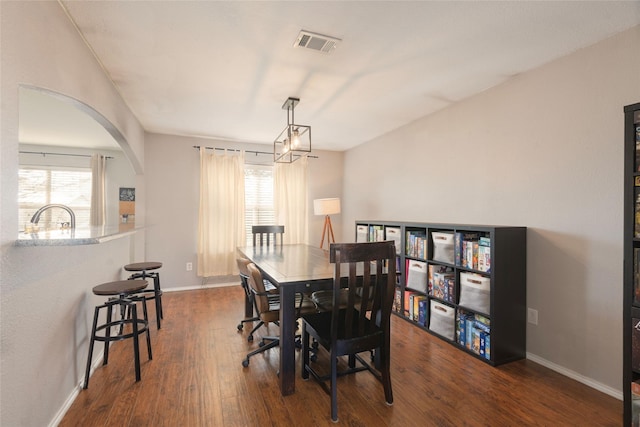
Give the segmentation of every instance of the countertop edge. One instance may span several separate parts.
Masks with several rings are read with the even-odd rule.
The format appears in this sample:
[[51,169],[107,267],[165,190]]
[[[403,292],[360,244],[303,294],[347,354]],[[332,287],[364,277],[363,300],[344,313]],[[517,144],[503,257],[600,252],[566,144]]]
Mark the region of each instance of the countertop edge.
[[98,244],[125,237],[142,230],[142,227],[121,231],[108,232],[94,236],[82,237],[38,238],[36,237],[19,239],[14,242],[14,246],[21,247],[48,246],[73,246]]

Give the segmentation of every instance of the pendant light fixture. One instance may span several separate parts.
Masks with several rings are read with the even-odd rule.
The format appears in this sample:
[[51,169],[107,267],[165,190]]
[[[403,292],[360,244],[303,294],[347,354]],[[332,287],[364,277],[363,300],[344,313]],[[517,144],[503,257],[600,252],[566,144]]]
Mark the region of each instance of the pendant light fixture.
[[294,115],[295,106],[300,102],[299,98],[289,97],[283,104],[282,109],[287,110],[287,125],[277,138],[274,141],[274,163],[291,163],[303,156],[308,155],[311,151],[311,126],[295,124]]

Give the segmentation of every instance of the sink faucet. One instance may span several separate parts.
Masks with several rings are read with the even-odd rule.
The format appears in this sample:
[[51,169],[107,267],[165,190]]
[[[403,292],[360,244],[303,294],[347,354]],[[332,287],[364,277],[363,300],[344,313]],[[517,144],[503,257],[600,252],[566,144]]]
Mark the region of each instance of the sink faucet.
[[30,221],[33,224],[37,225],[39,221],[41,214],[45,211],[52,208],[60,208],[65,210],[69,213],[70,217],[70,228],[75,230],[75,215],[73,211],[67,206],[60,204],[47,204],[38,209],[32,217]]

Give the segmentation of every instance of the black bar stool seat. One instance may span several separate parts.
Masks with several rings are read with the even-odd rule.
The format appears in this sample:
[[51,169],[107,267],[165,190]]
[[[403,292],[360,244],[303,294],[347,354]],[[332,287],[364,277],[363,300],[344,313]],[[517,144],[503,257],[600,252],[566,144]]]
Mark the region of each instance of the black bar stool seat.
[[[135,293],[143,290],[147,285],[147,280],[123,280],[112,282],[104,283],[93,288],[93,294],[112,297],[105,303],[95,307],[84,385],[84,389],[88,388],[90,368],[95,341],[100,341],[104,342],[103,366],[108,363],[108,358],[110,342],[133,338],[134,357],[136,381],[140,381],[139,335],[145,333],[149,360],[152,360],[152,354],[147,315],[146,299],[142,297],[136,297]],[[107,309],[105,324],[98,325],[99,310]],[[118,320],[112,320],[113,307],[120,307],[121,314]],[[143,309],[143,319],[138,318],[136,302],[141,302]],[[112,328],[118,328],[118,333],[112,334]],[[129,328],[125,329],[126,324],[132,327],[129,333]],[[130,317],[124,316],[128,309]]]
[[125,271],[133,272],[129,278],[131,280],[153,278],[154,285],[154,289],[145,289],[136,293],[143,293],[146,300],[155,300],[156,314],[157,328],[161,329],[161,319],[163,319],[162,298],[162,291],[160,285],[160,279],[159,272],[151,270],[156,270],[162,267],[162,262],[152,262],[142,262],[129,264],[124,266]]

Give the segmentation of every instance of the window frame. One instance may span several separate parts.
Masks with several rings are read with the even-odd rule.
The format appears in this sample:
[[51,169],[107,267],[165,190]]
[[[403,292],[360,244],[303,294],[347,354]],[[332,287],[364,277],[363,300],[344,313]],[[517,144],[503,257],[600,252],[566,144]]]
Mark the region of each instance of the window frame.
[[[89,227],[90,223],[92,187],[92,172],[91,167],[52,165],[19,165],[18,197],[18,211],[19,227],[26,227],[35,212],[40,208],[48,204],[62,204],[72,208],[76,218],[76,227]],[[46,180],[43,185],[45,187],[44,200],[33,201],[23,200],[24,195],[23,170],[34,171],[40,171],[46,174]],[[71,221],[67,213],[63,210],[53,210],[49,209],[43,213],[39,221],[40,229],[51,229],[58,228],[59,223]],[[79,180],[77,176],[66,177],[67,182],[78,182],[77,186],[72,186],[61,184],[56,185],[55,173],[80,173],[84,175]],[[53,200],[56,196],[52,191],[60,192],[61,188],[68,190],[66,198]],[[38,192],[36,183],[32,183],[34,193]],[[85,198],[85,203],[77,203],[81,198]]]
[[[273,183],[274,175],[274,169],[272,165],[245,164],[244,170],[245,178],[245,220],[246,242],[247,246],[252,245],[252,238],[251,227],[254,225],[271,225],[275,224],[275,210],[274,187]],[[252,189],[248,182],[248,171],[269,171],[269,184],[265,183],[261,186],[258,184],[258,188]],[[259,193],[260,189],[264,190],[267,185],[270,185],[269,194],[270,192],[270,206],[264,203],[265,200],[269,200],[269,196],[263,199]],[[250,193],[255,192],[255,194]]]

